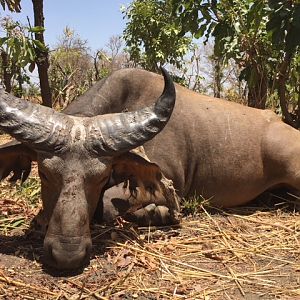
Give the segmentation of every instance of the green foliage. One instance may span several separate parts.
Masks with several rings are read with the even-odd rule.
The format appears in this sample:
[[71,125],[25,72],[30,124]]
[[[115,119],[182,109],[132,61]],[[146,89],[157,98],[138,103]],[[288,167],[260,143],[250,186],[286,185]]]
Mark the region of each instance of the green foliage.
[[173,11],[173,15],[177,17],[177,23],[182,24],[180,35],[182,36],[189,32],[193,34],[195,38],[199,38],[205,36],[207,41],[218,19],[217,6],[217,0],[202,0],[198,1],[190,0],[172,0]]
[[88,46],[87,41],[84,40],[70,28],[66,27],[61,36],[55,50],[50,52],[50,60],[49,77],[53,95],[53,106],[57,106],[62,109],[84,92],[96,81],[101,79],[106,76],[115,69],[119,69],[123,63],[123,57],[119,52],[123,46],[120,37],[111,37],[106,50],[102,49],[98,50],[95,55],[92,55]]
[[0,230],[2,234],[6,234],[10,231],[14,229],[22,230],[28,227],[28,223],[29,219],[27,214],[29,209],[33,209],[40,205],[39,204],[41,190],[40,179],[37,177],[30,177],[22,184],[18,182],[14,184],[16,188],[12,189],[10,184],[6,182],[2,184],[1,188],[6,196],[2,197],[2,212],[0,215]]
[[[300,3],[298,0],[290,1],[279,1],[269,0],[269,9],[268,20],[266,30],[269,35],[272,42],[273,49],[276,51],[279,64],[277,69],[276,88],[279,96],[280,104],[284,120],[291,125],[297,128],[300,128],[300,81],[299,74],[300,68],[299,64],[300,60]],[[289,108],[292,106],[293,108],[290,113]]]
[[0,38],[0,45],[1,51],[6,52],[9,57],[11,64],[16,64],[20,67],[25,67],[27,64],[35,61],[35,54],[32,41],[29,39],[28,32],[27,28],[23,26],[18,22],[14,22],[11,18],[4,18],[2,21],[2,28],[5,30],[6,36]]
[[40,98],[40,89],[38,84],[37,83],[33,83],[29,81],[28,85],[25,90],[24,95],[26,99],[34,100],[34,102],[39,102]]
[[[11,18],[7,17],[1,20],[1,26],[6,36],[0,37],[0,49],[2,60],[1,59],[3,76],[10,82],[6,82],[6,85],[12,84],[16,95],[20,96],[23,92],[21,84],[29,82],[29,78],[26,74],[25,66],[27,67],[31,73],[35,68],[37,58],[36,53],[37,50],[44,51],[48,51],[46,47],[40,42],[34,39],[32,35],[33,32],[42,32],[44,29],[40,27],[30,27],[24,26],[18,22],[13,21]],[[10,88],[6,86],[7,91],[10,92]]]
[[[289,81],[281,80],[281,85],[286,85],[288,92],[294,95],[290,98],[298,99],[296,91],[300,83],[295,75],[299,74],[297,64],[298,59],[293,58],[299,56],[300,33],[300,2],[296,0],[287,1],[263,0],[207,0],[203,1],[183,0],[172,0],[173,8],[173,15],[177,17],[179,22],[183,24],[181,35],[191,32],[195,38],[205,37],[206,39],[213,38],[215,43],[214,53],[217,57],[221,57],[226,64],[232,58],[241,70],[239,79],[247,81],[248,91],[248,105],[264,108],[267,99],[267,95],[271,95],[278,87],[278,73]],[[281,105],[289,101],[285,99],[281,101]]]
[[181,75],[182,76],[174,74],[171,73],[171,74],[173,81],[183,86],[188,87],[189,87],[186,79],[185,76]]
[[199,208],[204,204],[206,200],[202,197],[197,197],[195,196],[187,199],[183,199],[182,206],[182,211],[184,215],[195,215],[199,212]]
[[1,234],[7,234],[8,231],[19,228],[23,226],[25,222],[25,217],[12,218],[10,217],[0,216],[0,230]]
[[296,47],[300,45],[300,3],[296,1],[279,1],[269,0],[269,19],[266,27],[267,31],[271,33],[272,41],[273,45],[277,48],[282,49],[288,52],[292,52],[295,51]]
[[41,188],[40,179],[37,177],[30,177],[22,184],[17,184],[16,187],[16,195],[21,196],[27,200],[29,204],[35,205],[39,200],[41,196]]
[[[185,20],[190,20],[186,24],[184,30],[192,32],[196,38],[205,36],[207,41],[209,37],[213,37],[215,42],[214,53],[216,57],[222,58],[223,63],[227,63],[232,58],[242,71],[240,79],[247,81],[249,89],[249,98],[255,98],[256,102],[251,103],[251,99],[249,99],[249,104],[253,106],[264,107],[266,96],[267,75],[271,69],[266,67],[269,55],[272,51],[271,44],[268,40],[264,29],[266,24],[266,0],[253,1],[245,0],[202,1],[179,1],[173,0],[174,6],[178,9],[174,12]],[[260,83],[258,88],[258,82]]]
[[29,28],[29,32],[36,33],[43,33],[45,30],[46,29],[40,26],[34,26],[36,27],[31,27]]
[[91,84],[92,80],[92,62],[88,52],[87,42],[81,39],[74,31],[67,27],[66,27],[57,47],[55,51],[52,51],[50,58],[50,62],[49,77],[53,95],[53,105],[58,104],[62,109],[70,102],[87,90]]
[[123,10],[124,17],[128,20],[124,32],[124,37],[130,58],[137,64],[149,70],[156,71],[159,65],[163,65],[169,63],[177,67],[181,67],[183,57],[188,51],[191,44],[191,38],[184,35],[179,34],[182,30],[182,25],[172,13],[173,7],[172,2],[168,0],[164,1],[156,0],[145,1],[141,0],[134,0],[127,8]]

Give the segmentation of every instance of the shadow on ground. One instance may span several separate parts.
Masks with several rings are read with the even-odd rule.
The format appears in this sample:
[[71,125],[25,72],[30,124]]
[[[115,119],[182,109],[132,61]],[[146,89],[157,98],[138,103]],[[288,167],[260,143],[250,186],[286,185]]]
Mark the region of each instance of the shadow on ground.
[[285,188],[280,188],[265,192],[252,201],[244,205],[225,209],[221,209],[213,207],[207,206],[206,208],[209,213],[213,215],[216,214],[223,214],[227,215],[230,214],[243,215],[248,216],[254,214],[259,211],[262,212],[272,212],[276,211],[280,209],[282,212],[293,213],[300,211],[300,199],[294,190],[289,189]]

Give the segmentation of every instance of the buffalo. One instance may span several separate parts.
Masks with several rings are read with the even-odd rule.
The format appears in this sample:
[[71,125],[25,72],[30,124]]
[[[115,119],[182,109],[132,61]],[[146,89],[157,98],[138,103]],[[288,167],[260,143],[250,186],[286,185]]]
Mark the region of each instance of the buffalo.
[[88,261],[91,247],[90,224],[94,217],[108,219],[120,215],[141,225],[179,223],[179,199],[183,197],[200,196],[209,199],[211,203],[220,207],[230,207],[246,203],[270,188],[285,185],[300,190],[298,158],[300,151],[300,133],[286,124],[271,111],[251,108],[227,101],[201,95],[173,83],[167,72],[162,68],[163,76],[137,69],[123,69],[96,83],[91,89],[74,101],[61,113],[14,97],[4,92],[0,94],[0,129],[17,139],[0,147],[0,174],[2,180],[12,173],[12,180],[25,180],[29,174],[32,161],[37,161],[42,190],[43,210],[39,216],[48,226],[44,241],[44,249],[47,263],[57,268],[68,269],[79,267]]

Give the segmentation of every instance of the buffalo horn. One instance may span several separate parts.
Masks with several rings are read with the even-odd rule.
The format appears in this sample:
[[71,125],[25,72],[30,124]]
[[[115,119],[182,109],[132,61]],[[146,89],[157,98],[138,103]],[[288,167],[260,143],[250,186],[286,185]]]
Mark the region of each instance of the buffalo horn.
[[51,151],[60,151],[67,147],[69,142],[69,132],[73,122],[69,117],[50,108],[42,106],[38,104],[31,103],[25,100],[17,98],[12,95],[7,93],[3,90],[0,90],[0,129],[9,134],[21,142],[36,150],[53,152]]
[[174,85],[172,79],[165,69],[161,68],[164,78],[165,84],[163,92],[157,101],[157,102],[143,109],[132,112],[128,112],[92,117],[85,126],[87,127],[87,136],[86,147],[88,148],[98,155],[116,155],[123,153],[139,146],[151,139],[162,130],[168,121],[174,108],[176,95]]

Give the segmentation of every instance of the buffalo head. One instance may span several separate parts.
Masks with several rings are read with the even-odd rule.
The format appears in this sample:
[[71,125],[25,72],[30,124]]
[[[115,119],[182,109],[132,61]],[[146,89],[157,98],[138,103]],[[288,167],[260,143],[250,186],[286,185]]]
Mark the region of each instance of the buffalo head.
[[170,118],[175,102],[175,89],[171,79],[164,69],[165,87],[163,93],[153,105],[136,111],[90,117],[76,117],[57,112],[52,109],[31,103],[14,97],[4,92],[0,92],[0,129],[17,139],[20,143],[16,143],[0,152],[5,154],[0,161],[0,171],[1,179],[6,177],[13,170],[15,179],[27,177],[30,160],[36,160],[41,180],[44,217],[47,221],[48,227],[44,241],[44,249],[48,264],[58,268],[69,269],[81,266],[88,260],[91,247],[91,239],[89,225],[96,208],[102,190],[111,182],[117,183],[135,175],[137,181],[142,181],[141,185],[152,187],[159,180],[160,172],[158,166],[137,157],[129,151],[145,143],[161,131]]

